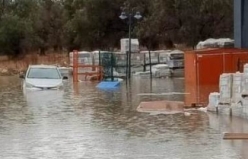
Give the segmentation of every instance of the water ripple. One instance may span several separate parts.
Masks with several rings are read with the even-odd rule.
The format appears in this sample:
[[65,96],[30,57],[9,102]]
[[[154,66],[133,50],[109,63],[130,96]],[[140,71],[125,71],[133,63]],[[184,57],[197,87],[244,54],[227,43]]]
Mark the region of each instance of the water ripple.
[[187,117],[183,114],[167,115],[163,114],[155,115],[151,115],[144,113],[137,113],[136,109],[140,101],[153,100],[184,100],[184,94],[175,94],[172,96],[138,96],[138,94],[151,93],[180,92],[184,92],[183,79],[154,79],[151,84],[148,79],[134,79],[131,85],[123,84],[120,90],[112,91],[104,91],[96,89],[96,83],[84,82],[73,84],[71,80],[65,83],[66,87],[63,91],[40,91],[24,93],[20,87],[21,83],[16,77],[10,77],[5,80],[0,81],[4,83],[4,87],[0,87],[0,141],[1,145],[0,154],[0,158],[7,159],[42,158],[51,159],[56,158],[66,159],[70,158],[99,159],[176,159],[215,159],[220,158],[231,159],[238,159],[247,157],[246,151],[244,147],[248,147],[247,142],[234,142],[222,141],[222,130],[226,129],[226,125],[236,125],[231,128],[246,130],[247,126],[246,122],[239,119],[235,119],[229,120],[225,117],[219,118],[212,114],[191,111],[192,115]]

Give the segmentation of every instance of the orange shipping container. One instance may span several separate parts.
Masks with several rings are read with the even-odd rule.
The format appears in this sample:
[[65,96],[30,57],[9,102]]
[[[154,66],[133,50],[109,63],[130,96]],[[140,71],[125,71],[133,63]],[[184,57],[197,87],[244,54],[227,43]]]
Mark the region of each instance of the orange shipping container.
[[189,94],[185,94],[185,106],[206,106],[208,103],[208,97],[211,92],[219,92],[219,76],[223,73],[234,73],[238,71],[242,72],[244,63],[248,63],[248,50],[243,49],[231,48],[224,48],[219,49],[213,49],[195,50],[193,51],[185,52],[184,60],[185,64],[185,92]]

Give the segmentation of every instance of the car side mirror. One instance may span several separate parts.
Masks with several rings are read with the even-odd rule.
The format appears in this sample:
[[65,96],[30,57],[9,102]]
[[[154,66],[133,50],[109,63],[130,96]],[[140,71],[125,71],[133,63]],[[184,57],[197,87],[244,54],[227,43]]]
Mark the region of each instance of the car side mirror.
[[19,77],[19,78],[24,79],[25,78],[24,74],[20,74]]
[[63,76],[63,80],[67,80],[69,78],[67,76]]

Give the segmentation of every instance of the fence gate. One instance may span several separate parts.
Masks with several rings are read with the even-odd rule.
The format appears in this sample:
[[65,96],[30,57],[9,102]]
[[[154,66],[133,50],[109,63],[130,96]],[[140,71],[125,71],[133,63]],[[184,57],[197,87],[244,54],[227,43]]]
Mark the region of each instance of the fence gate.
[[103,76],[103,71],[102,66],[98,65],[91,65],[87,64],[87,65],[79,63],[79,56],[78,51],[73,51],[73,80],[74,82],[78,82],[80,80],[86,80],[84,81],[91,80],[102,80]]
[[103,80],[111,79],[113,82],[114,78],[114,69],[116,65],[116,59],[113,53],[101,53],[100,56],[100,63],[103,69]]

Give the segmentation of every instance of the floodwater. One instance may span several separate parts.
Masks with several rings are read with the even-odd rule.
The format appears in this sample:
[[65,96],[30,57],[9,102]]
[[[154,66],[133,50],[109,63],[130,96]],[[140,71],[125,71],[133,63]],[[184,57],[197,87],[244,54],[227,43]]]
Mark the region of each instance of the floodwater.
[[[184,92],[184,78],[166,79],[154,79],[151,84],[150,79],[142,78],[134,78],[130,85],[123,83],[120,89],[109,91],[99,90],[95,87],[97,83],[87,82],[81,82],[74,85],[70,79],[65,83],[65,89],[61,91],[43,91],[23,92],[21,88],[21,81],[16,77],[0,77],[0,144],[1,142],[0,155],[0,159],[200,159],[244,159],[248,157],[247,149],[248,145],[248,141],[230,141],[222,140],[222,132],[248,132],[248,125],[247,121],[237,117],[231,117],[196,111],[191,111],[191,116],[186,116],[182,114],[167,115],[163,114],[154,115],[136,112],[136,108],[141,101],[163,99],[184,101],[184,97],[181,93],[170,95],[166,93],[170,92]],[[165,93],[159,96],[146,94],[148,93]]]

